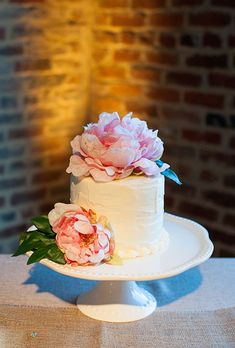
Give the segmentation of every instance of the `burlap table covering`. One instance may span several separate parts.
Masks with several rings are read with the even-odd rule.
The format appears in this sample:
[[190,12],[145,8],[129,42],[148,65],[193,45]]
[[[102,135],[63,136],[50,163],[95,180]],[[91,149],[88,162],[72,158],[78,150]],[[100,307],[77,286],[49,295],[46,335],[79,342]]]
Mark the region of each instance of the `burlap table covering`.
[[1,347],[21,348],[74,347],[111,348],[130,347],[132,348],[157,347],[161,348],[172,347],[182,348],[187,347],[235,347],[235,310],[233,309],[200,312],[157,312],[143,320],[131,323],[119,324],[101,322],[85,317],[75,308],[55,308],[31,307],[21,306],[17,307],[11,306],[0,306],[1,314],[1,330],[0,339]]
[[157,296],[159,308],[150,316],[138,322],[116,324],[96,321],[82,315],[74,305],[76,295],[90,288],[95,283],[71,278],[60,275],[39,264],[35,266],[26,266],[24,257],[16,259],[8,256],[0,256],[1,267],[0,298],[0,348],[14,348],[35,347],[39,348],[62,347],[110,347],[161,347],[235,347],[235,259],[211,259],[202,265],[175,277],[163,280],[139,283]]

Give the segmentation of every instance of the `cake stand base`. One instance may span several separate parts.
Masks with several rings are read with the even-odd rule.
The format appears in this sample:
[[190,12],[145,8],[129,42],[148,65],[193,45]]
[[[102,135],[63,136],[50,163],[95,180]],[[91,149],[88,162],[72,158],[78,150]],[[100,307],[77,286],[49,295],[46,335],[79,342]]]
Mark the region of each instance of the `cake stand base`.
[[135,281],[101,281],[89,292],[82,295],[77,298],[77,305],[81,312],[87,316],[97,320],[100,320],[110,322],[129,322],[139,320],[151,314],[156,308],[157,303],[154,297],[147,291],[138,286]]

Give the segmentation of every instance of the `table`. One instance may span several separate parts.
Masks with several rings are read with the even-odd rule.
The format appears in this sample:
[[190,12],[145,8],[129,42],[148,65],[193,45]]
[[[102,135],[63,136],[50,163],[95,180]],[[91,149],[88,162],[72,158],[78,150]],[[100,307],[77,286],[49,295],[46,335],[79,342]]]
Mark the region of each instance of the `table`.
[[174,347],[180,348],[189,347],[235,347],[235,259],[210,259],[203,264],[174,277],[155,281],[140,282],[138,283],[158,298],[158,309],[150,316],[138,322],[115,324],[96,321],[81,314],[74,304],[76,297],[94,286],[95,282],[72,278],[56,273],[40,264],[26,266],[27,257],[23,256],[13,258],[8,255],[0,255],[1,274],[0,291],[0,348],[16,348],[35,347],[39,348],[62,347],[85,347],[89,348],[104,347],[114,348],[127,347],[157,347],[161,348]]

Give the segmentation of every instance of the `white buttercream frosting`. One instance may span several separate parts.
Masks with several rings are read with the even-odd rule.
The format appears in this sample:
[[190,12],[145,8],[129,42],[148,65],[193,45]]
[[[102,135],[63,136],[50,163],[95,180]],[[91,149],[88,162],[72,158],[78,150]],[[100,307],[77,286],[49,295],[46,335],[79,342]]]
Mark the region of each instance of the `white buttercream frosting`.
[[113,229],[116,247],[115,252],[124,258],[130,258],[147,255],[164,249],[168,243],[168,235],[163,226],[164,202],[164,176],[160,175],[155,177],[137,176],[130,176],[124,179],[116,180],[106,183],[96,183],[92,177],[86,177],[79,181],[74,177],[72,177],[71,188],[71,203],[78,204],[86,209],[92,209],[99,215],[103,215],[107,217]]

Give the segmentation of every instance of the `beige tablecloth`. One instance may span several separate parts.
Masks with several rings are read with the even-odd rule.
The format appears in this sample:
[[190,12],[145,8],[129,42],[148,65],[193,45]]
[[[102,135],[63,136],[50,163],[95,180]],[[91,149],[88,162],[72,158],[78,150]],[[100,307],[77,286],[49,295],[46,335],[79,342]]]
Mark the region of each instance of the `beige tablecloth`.
[[150,316],[137,322],[117,324],[101,322],[88,318],[81,314],[74,304],[77,295],[94,286],[94,282],[75,279],[58,274],[39,264],[32,266],[26,266],[26,257],[11,258],[6,255],[0,255],[1,272],[0,293],[0,348],[15,348],[34,347],[38,348],[63,347],[93,347],[118,347],[157,347],[161,348],[174,347],[235,347],[235,259],[211,259],[201,265],[172,278],[138,283],[149,290],[158,299],[158,309]]

